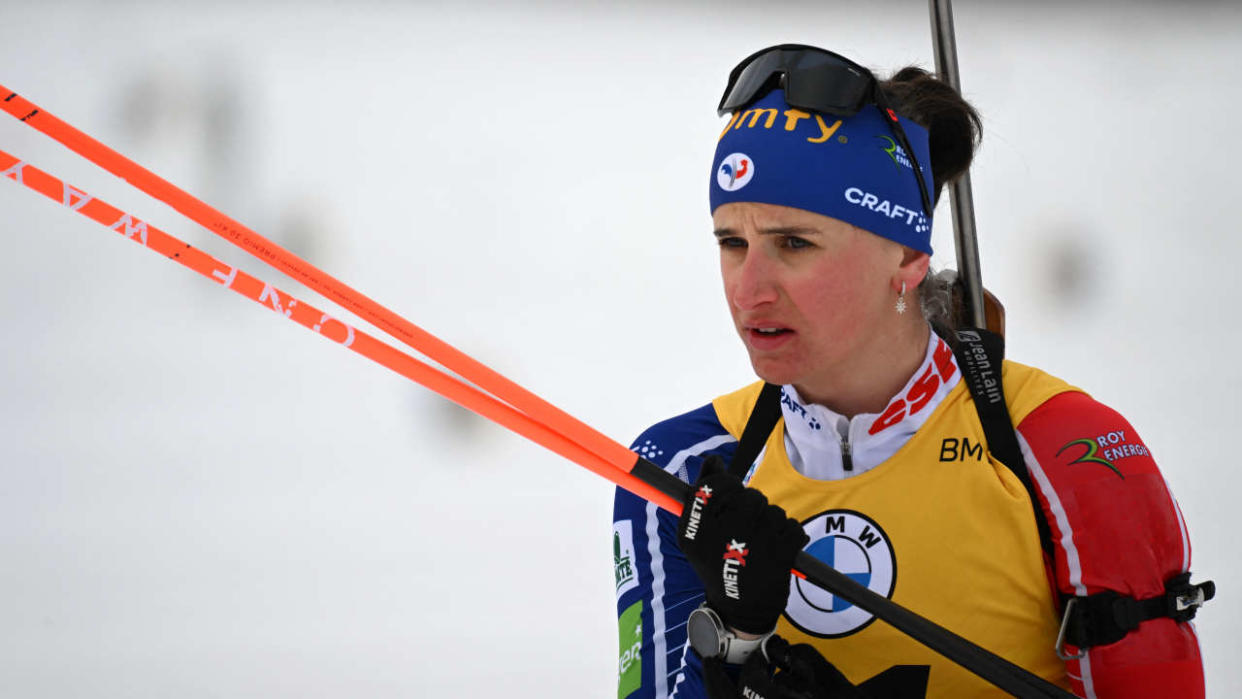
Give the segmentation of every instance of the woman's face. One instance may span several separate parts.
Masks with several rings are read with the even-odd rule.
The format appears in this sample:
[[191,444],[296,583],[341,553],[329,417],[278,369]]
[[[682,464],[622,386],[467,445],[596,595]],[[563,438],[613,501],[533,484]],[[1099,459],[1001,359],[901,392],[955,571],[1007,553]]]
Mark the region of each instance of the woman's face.
[[712,218],[720,249],[722,279],[733,322],[747,349],[755,373],[768,382],[817,391],[825,390],[840,373],[866,364],[867,356],[897,327],[894,307],[905,255],[904,247],[838,220],[803,210],[761,203],[729,203],[718,208]]

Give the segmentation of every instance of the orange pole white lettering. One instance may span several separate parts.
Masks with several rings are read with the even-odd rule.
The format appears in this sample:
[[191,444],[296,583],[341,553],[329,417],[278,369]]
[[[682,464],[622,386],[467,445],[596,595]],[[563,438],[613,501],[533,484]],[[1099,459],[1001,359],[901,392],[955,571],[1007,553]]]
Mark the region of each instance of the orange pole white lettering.
[[[341,339],[328,338],[525,437],[677,515],[682,508],[679,502],[572,439],[459,379],[405,354],[380,340],[337,320],[317,309],[238,269],[234,268],[145,222],[134,223],[133,216],[74,188],[86,200],[72,209],[112,230],[125,226],[125,235],[167,258],[208,278],[321,335],[327,323],[332,322],[344,328]],[[56,177],[26,164],[0,149],[0,167],[8,172],[18,166],[22,184],[61,204],[66,184]],[[636,464],[638,456],[614,441],[615,447],[631,455]]]
[[71,150],[238,246],[277,269],[345,307],[415,349],[544,425],[578,443],[607,462],[628,473],[638,462],[637,454],[552,404],[304,260],[208,205],[5,87],[0,84],[0,109],[63,144]]

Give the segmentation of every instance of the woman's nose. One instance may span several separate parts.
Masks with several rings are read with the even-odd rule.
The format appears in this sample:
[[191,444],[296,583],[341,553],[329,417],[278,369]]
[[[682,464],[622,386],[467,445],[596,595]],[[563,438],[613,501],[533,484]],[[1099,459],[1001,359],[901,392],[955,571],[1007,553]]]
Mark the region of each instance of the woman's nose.
[[778,298],[777,286],[773,277],[773,263],[758,245],[752,245],[747,250],[744,256],[737,266],[729,272],[729,301],[740,310],[751,310],[774,301]]

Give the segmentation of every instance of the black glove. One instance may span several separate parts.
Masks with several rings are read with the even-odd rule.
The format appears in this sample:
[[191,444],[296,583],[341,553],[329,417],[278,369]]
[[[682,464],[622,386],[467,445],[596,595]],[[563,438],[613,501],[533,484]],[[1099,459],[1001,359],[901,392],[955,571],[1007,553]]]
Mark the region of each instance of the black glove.
[[872,695],[862,692],[810,645],[802,644],[791,646],[777,635],[766,642],[766,650],[772,658],[771,663],[764,652],[755,652],[746,660],[736,683],[731,680],[719,658],[705,659],[703,663],[705,685],[710,699],[736,699],[758,697],[765,699],[866,699]]
[[738,478],[729,473],[719,456],[711,456],[704,463],[692,494],[684,504],[678,528],[679,546],[705,587],[707,604],[719,614],[725,625],[746,633],[763,634],[773,629],[787,602],[790,573],[795,557],[809,539],[798,522],[788,517],[781,508],[770,504],[760,491],[743,486]]

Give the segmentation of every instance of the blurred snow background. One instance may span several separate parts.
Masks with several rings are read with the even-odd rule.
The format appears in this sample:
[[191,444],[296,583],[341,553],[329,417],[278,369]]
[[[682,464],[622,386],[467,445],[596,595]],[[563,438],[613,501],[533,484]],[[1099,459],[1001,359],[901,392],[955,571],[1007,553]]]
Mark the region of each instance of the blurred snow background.
[[[616,638],[608,554],[612,488],[600,479],[257,307],[18,186],[0,185],[4,251],[0,264],[0,695],[29,697],[464,696],[608,697],[614,693]],[[755,48],[786,41],[826,45],[882,70],[932,60],[924,2],[777,4],[533,4],[0,2],[0,81],[623,442],[657,419],[694,407],[752,378],[721,301],[705,196],[718,120],[713,111],[729,67]],[[1217,579],[1222,593],[1198,621],[1212,697],[1242,693],[1236,490],[1242,484],[1231,452],[1241,380],[1235,282],[1239,145],[1230,120],[1242,105],[1242,11],[1234,4],[961,2],[955,8],[964,91],[986,117],[985,143],[973,171],[985,282],[1008,305],[1009,356],[1062,375],[1128,415],[1158,458],[1191,526],[1198,577]],[[0,147],[318,306],[331,305],[7,116],[1,119]],[[954,266],[947,199],[934,234],[937,267]]]

